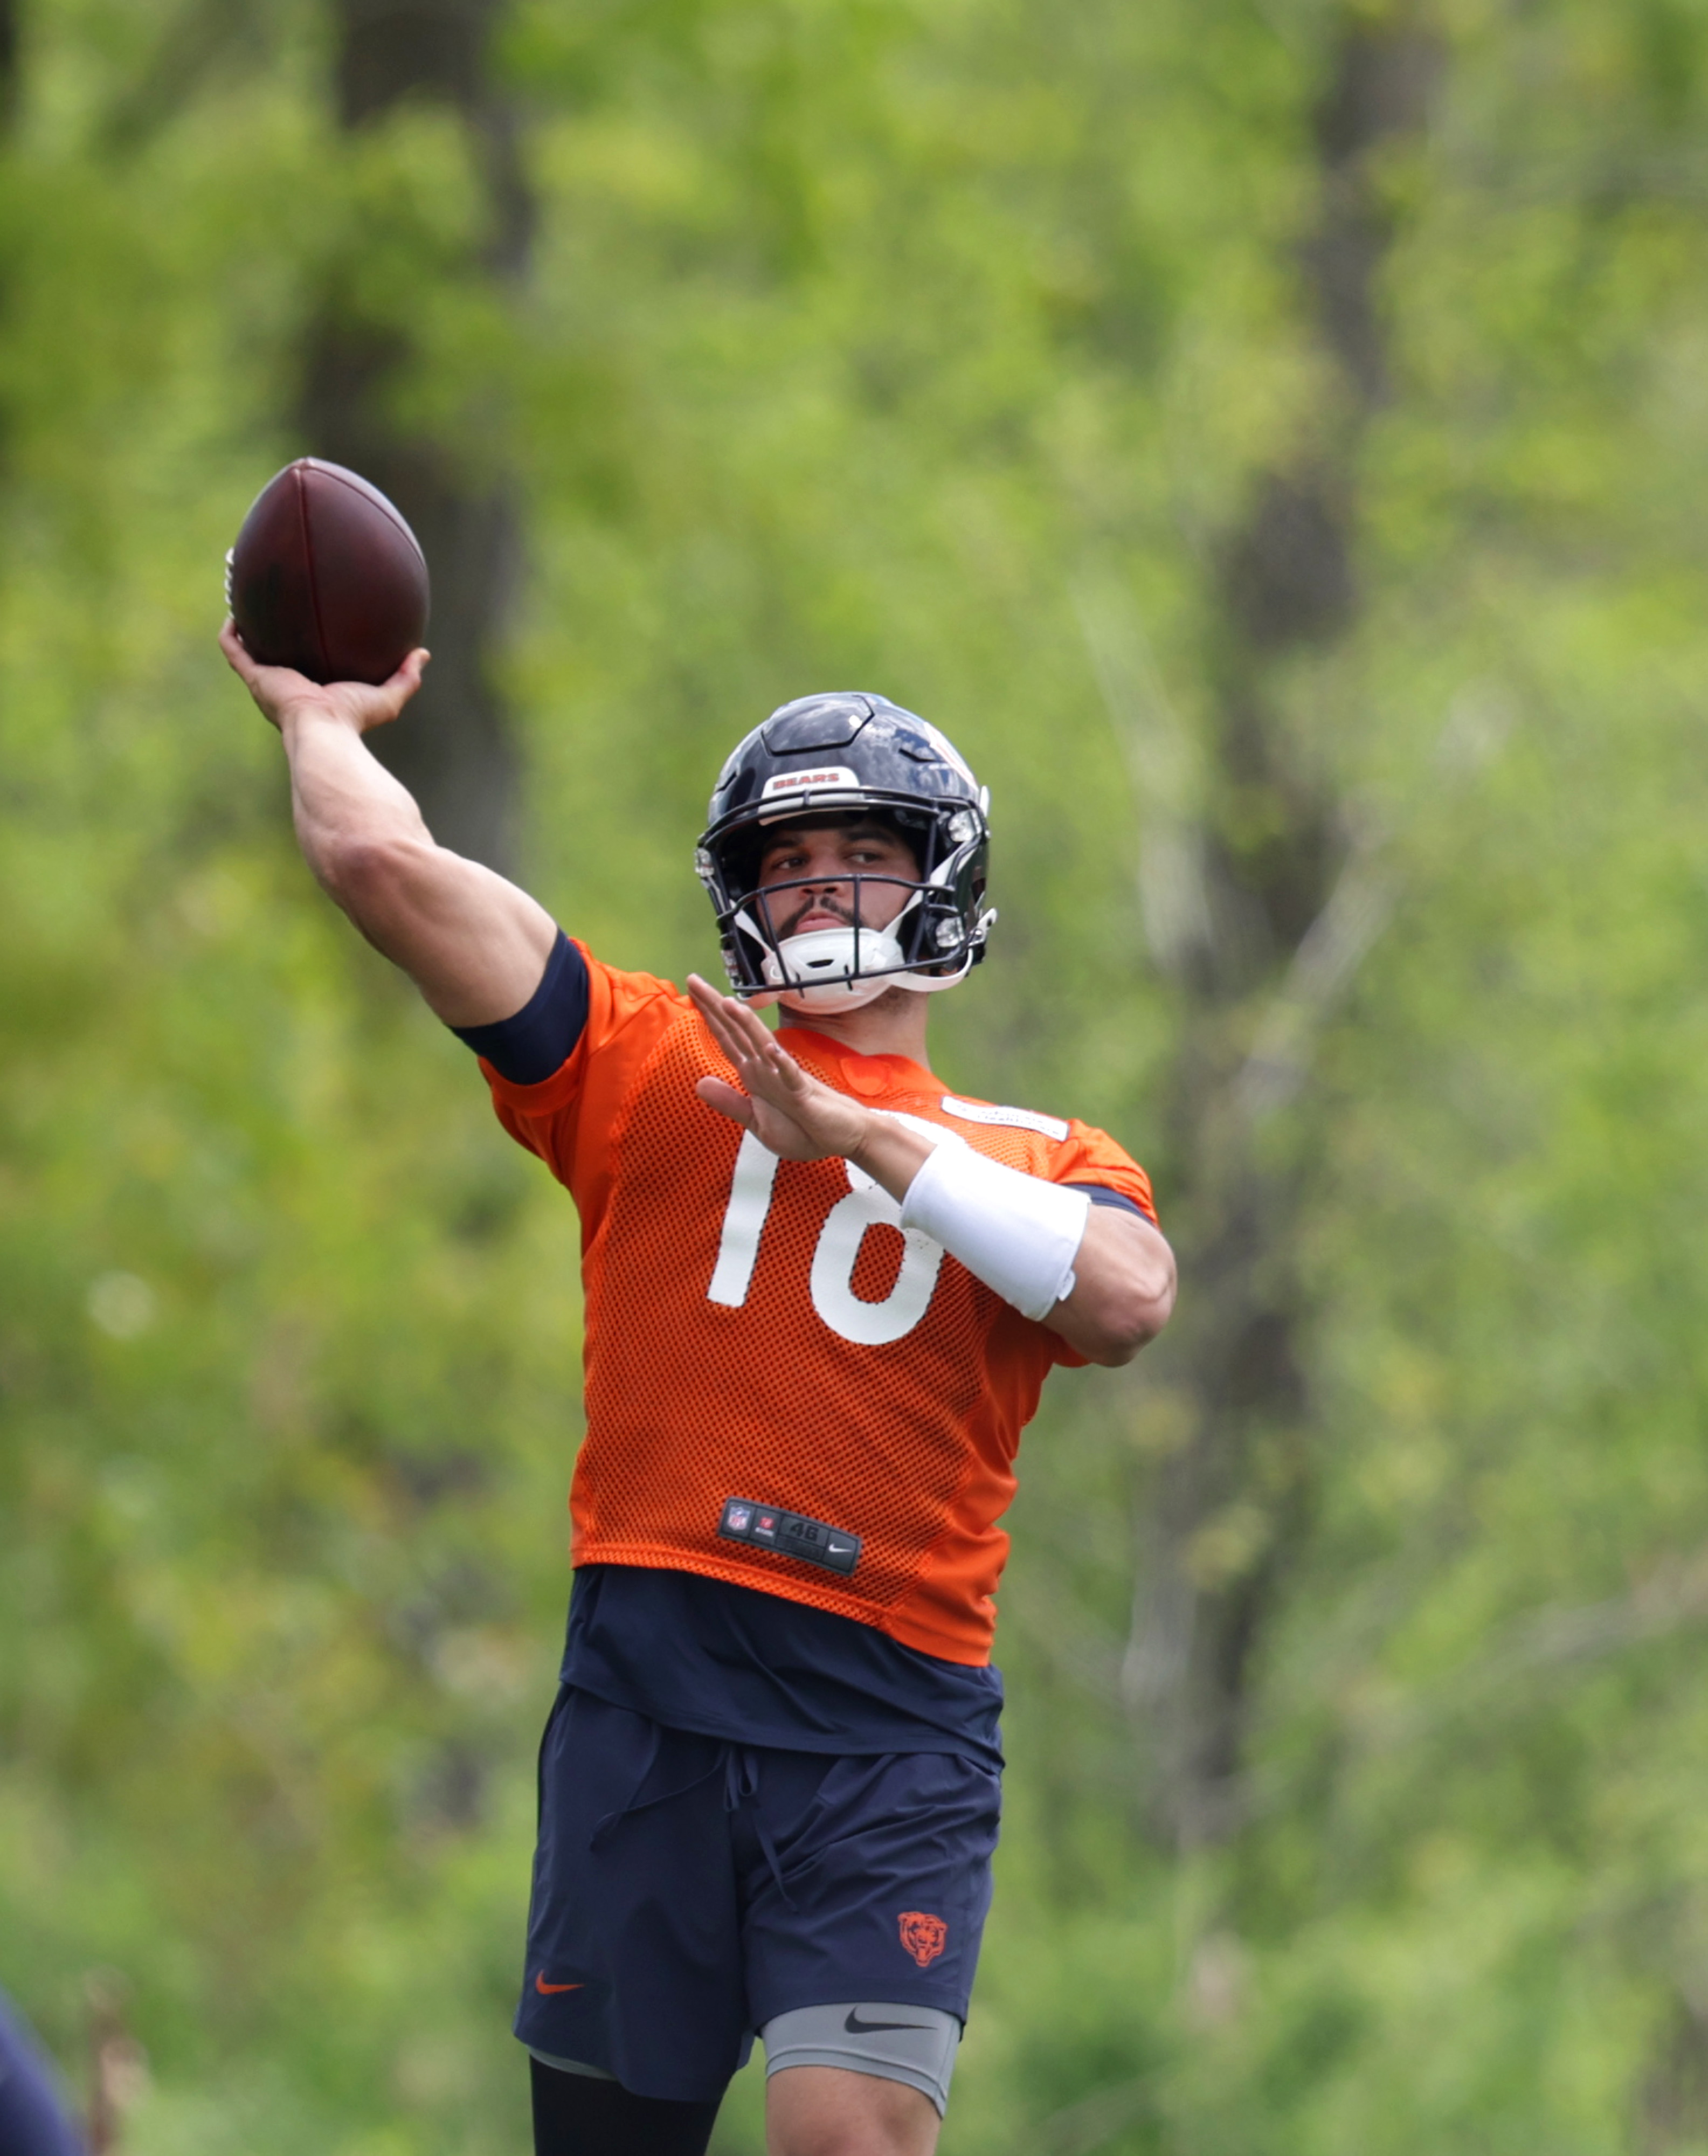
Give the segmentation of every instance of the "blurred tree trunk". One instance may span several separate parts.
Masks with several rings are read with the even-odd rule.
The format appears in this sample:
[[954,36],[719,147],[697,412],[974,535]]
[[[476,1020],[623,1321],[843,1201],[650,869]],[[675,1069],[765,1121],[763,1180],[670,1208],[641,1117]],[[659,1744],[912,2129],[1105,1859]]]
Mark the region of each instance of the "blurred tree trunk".
[[1282,719],[1274,695],[1277,663],[1345,638],[1357,621],[1357,456],[1365,425],[1387,398],[1387,372],[1377,281],[1391,234],[1375,168],[1378,151],[1422,125],[1438,47],[1411,19],[1346,7],[1335,33],[1329,84],[1314,121],[1322,207],[1300,264],[1333,388],[1293,460],[1264,475],[1218,561],[1211,670],[1217,715],[1201,822],[1192,839],[1194,887],[1186,932],[1162,955],[1186,1005],[1167,1144],[1181,1190],[1182,1307],[1162,1359],[1187,1404],[1178,1440],[1150,1491],[1123,1691],[1157,1765],[1151,1799],[1159,1830],[1182,1847],[1221,1838],[1239,1823],[1241,1748],[1254,1656],[1310,1506],[1313,1476],[1303,1335],[1308,1317],[1295,1260],[1304,1171],[1296,1132],[1278,1130],[1272,1114],[1295,1090],[1323,988],[1345,970],[1370,909],[1352,904],[1366,865],[1329,783]]
[[[376,751],[414,793],[442,843],[508,872],[515,862],[519,759],[503,700],[494,681],[494,657],[519,560],[519,515],[505,474],[477,470],[450,444],[398,422],[393,401],[415,355],[409,323],[374,320],[350,289],[329,292],[308,328],[300,414],[312,451],[359,470],[389,495],[412,523],[428,557],[433,579],[432,668],[404,721],[372,738]],[[339,121],[352,134],[370,127],[411,102],[449,106],[464,126],[482,195],[485,232],[467,268],[475,280],[513,285],[526,269],[534,213],[518,153],[515,110],[494,78],[491,52],[502,0],[333,0]]]

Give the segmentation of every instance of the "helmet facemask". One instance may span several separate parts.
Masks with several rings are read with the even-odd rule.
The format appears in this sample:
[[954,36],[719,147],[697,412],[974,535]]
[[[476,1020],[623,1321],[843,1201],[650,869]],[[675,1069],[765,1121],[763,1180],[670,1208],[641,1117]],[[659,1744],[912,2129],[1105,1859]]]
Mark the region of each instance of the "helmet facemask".
[[[700,872],[718,911],[726,967],[736,995],[776,997],[789,1006],[809,1011],[856,1010],[893,987],[928,993],[957,985],[982,956],[984,935],[992,917],[982,906],[987,837],[982,809],[967,804],[936,815],[902,815],[884,805],[859,806],[897,830],[921,859],[916,878],[854,870],[832,879],[823,875],[757,882],[764,829],[757,821],[701,848]],[[787,934],[793,895],[833,880],[849,891],[849,925]],[[870,905],[866,886],[903,891],[902,904],[884,927],[864,917],[885,909]]]

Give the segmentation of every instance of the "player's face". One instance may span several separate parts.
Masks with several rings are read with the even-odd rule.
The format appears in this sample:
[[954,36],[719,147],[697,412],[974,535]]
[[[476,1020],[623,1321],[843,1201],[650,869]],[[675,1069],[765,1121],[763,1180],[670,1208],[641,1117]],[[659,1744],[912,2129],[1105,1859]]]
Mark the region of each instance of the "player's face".
[[787,885],[769,905],[772,931],[781,939],[819,929],[851,926],[886,927],[900,912],[921,874],[910,849],[893,830],[875,820],[862,818],[783,827],[768,835],[760,858],[760,890]]

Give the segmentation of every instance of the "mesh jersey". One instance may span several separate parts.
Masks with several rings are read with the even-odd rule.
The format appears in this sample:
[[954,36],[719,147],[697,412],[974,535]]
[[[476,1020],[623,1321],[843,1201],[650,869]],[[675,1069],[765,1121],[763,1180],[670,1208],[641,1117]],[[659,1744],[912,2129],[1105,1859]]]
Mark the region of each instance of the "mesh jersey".
[[[699,1076],[733,1075],[687,998],[671,984],[589,960],[588,1019],[575,1050],[556,1074],[534,1085],[512,1084],[483,1061],[500,1122],[568,1187],[581,1212],[585,1301],[587,1430],[571,1489],[573,1562],[673,1568],[745,1585],[864,1622],[921,1651],[969,1665],[987,1661],[1007,1538],[996,1524],[1015,1491],[1014,1453],[1051,1364],[1082,1361],[1056,1333],[1021,1316],[924,1235],[900,1230],[896,1203],[847,1162],[783,1163],[694,1095]],[[998,1162],[1063,1183],[1096,1183],[1129,1198],[1155,1219],[1148,1178],[1101,1132],[951,1096],[921,1066],[897,1056],[858,1056],[818,1033],[791,1029],[783,1038],[803,1066],[839,1091],[945,1128]],[[862,1538],[850,1574],[718,1533],[731,1498],[796,1513]]]

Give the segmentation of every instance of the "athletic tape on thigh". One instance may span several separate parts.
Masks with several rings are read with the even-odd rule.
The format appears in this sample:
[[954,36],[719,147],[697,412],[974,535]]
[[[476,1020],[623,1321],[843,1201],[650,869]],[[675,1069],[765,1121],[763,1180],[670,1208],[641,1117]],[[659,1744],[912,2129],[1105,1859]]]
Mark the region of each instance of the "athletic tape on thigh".
[[759,2030],[767,2053],[767,2077],[785,2068],[808,2065],[830,2066],[899,2082],[921,2091],[943,2115],[962,2028],[956,2015],[937,2008],[863,2002],[792,2010],[773,2018]]

